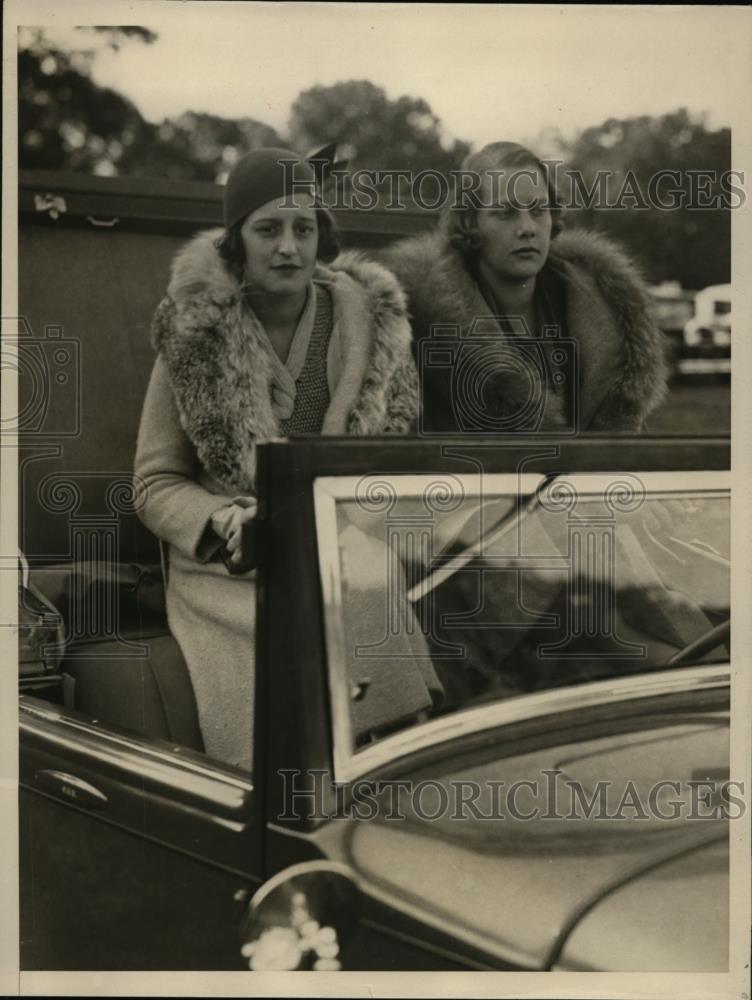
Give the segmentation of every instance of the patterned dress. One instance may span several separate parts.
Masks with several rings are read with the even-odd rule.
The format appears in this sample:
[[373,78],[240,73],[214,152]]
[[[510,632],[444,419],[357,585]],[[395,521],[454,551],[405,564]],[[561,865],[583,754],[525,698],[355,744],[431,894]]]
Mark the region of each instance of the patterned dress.
[[295,381],[295,400],[291,417],[279,420],[280,432],[283,436],[320,432],[326,412],[330,403],[330,397],[327,373],[327,355],[333,324],[333,306],[330,292],[323,285],[316,285],[315,315],[303,368]]

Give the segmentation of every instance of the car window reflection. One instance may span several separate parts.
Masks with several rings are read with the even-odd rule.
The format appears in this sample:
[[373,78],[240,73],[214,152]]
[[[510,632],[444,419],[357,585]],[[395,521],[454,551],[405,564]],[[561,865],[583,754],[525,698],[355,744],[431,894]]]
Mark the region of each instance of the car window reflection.
[[[676,656],[729,619],[729,501],[727,495],[670,492],[644,497],[639,504],[620,506],[604,495],[579,496],[574,506],[515,496],[463,497],[441,509],[427,507],[424,497],[398,497],[388,510],[366,510],[354,499],[339,499],[336,504],[341,590],[340,617],[353,733],[356,749],[409,726],[477,704],[598,680],[665,669]],[[728,658],[728,634],[719,644],[684,662],[717,662]]]

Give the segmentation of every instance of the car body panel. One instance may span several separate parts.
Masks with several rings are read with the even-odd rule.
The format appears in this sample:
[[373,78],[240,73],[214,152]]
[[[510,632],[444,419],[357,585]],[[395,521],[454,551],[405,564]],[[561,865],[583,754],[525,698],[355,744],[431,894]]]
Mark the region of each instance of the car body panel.
[[[719,688],[703,694],[652,699],[651,707],[623,704],[617,712],[598,709],[580,714],[576,729],[566,715],[503,730],[460,737],[398,770],[397,778],[425,788],[418,800],[395,792],[390,779],[381,780],[379,818],[357,819],[360,799],[342,800],[334,817],[311,835],[293,835],[352,869],[364,895],[402,917],[427,942],[443,936],[445,949],[485,968],[547,969],[555,962],[582,914],[644,873],[719,841],[727,844],[728,822],[688,802],[685,782],[700,775],[721,776],[728,764],[726,693]],[[640,818],[629,803],[630,782],[644,804],[659,781],[681,782],[683,801],[668,787],[655,801],[655,811]],[[606,776],[611,784],[604,799],[606,816],[597,807],[590,817],[570,791],[569,781],[579,782],[590,802],[595,800],[595,785]],[[703,882],[722,908],[728,871],[714,846],[714,878]],[[537,777],[540,791],[524,788],[513,800],[522,815],[537,809],[539,816],[520,820],[511,813],[503,788]],[[714,948],[693,959],[693,968],[721,972],[727,960]],[[458,798],[458,783],[482,788],[471,809]],[[618,969],[618,965],[600,964],[597,955],[579,956],[579,967]],[[671,925],[663,926],[664,955],[677,954],[670,945]],[[651,955],[660,952],[656,926],[649,926]],[[672,815],[671,801],[679,801],[682,818],[667,821],[659,815]],[[451,807],[435,817],[442,801],[435,786],[441,786]],[[701,862],[683,875],[688,883],[701,871]],[[631,931],[639,954],[639,925]]]
[[149,837],[149,827],[128,829],[22,788],[20,801],[21,927],[21,969],[26,970],[91,970],[242,969],[237,938],[242,907],[234,895],[240,890],[252,889],[255,883],[208,864]]
[[224,772],[192,752],[105,728],[60,707],[21,698],[21,771],[20,776],[22,921],[21,946],[23,969],[170,968],[240,967],[235,939],[240,909],[234,893],[251,889],[261,881],[261,816],[246,776]]
[[729,960],[729,908],[728,837],[723,835],[671,859],[626,882],[592,907],[571,932],[556,967],[570,971],[600,968],[618,969],[625,972],[726,972]]

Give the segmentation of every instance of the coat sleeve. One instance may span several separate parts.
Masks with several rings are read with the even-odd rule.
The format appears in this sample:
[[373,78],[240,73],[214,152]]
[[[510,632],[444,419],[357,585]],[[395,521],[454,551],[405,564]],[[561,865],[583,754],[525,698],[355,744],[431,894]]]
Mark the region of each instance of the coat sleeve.
[[144,524],[159,538],[174,546],[184,554],[201,562],[208,562],[222,546],[222,540],[211,532],[210,519],[214,512],[233,502],[231,497],[211,492],[197,482],[201,468],[193,447],[182,428],[164,360],[158,356],[147,390],[139,431],[135,462],[135,484],[139,502],[139,515]]
[[384,433],[391,434],[407,434],[417,430],[420,398],[417,369],[411,353],[407,353],[397,366],[386,391],[386,407]]

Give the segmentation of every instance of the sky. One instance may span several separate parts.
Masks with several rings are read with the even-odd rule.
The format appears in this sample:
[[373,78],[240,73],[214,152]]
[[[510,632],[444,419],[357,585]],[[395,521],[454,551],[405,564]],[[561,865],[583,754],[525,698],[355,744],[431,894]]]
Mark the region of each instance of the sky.
[[[146,118],[155,122],[190,109],[230,117],[253,117],[285,132],[291,103],[303,88],[350,79],[367,79],[384,88],[390,99],[406,94],[426,99],[450,135],[479,145],[502,138],[525,141],[552,127],[568,136],[611,117],[664,113],[682,107],[707,115],[711,127],[731,124],[740,96],[740,68],[749,57],[749,33],[729,31],[729,8],[529,7],[454,5],[155,3],[144,0],[126,5],[131,16],[113,23],[141,23],[160,35],[152,46],[133,41],[116,53],[103,52],[94,63],[94,79],[129,96]],[[748,94],[752,68],[745,74]],[[71,31],[55,28],[70,39]]]

